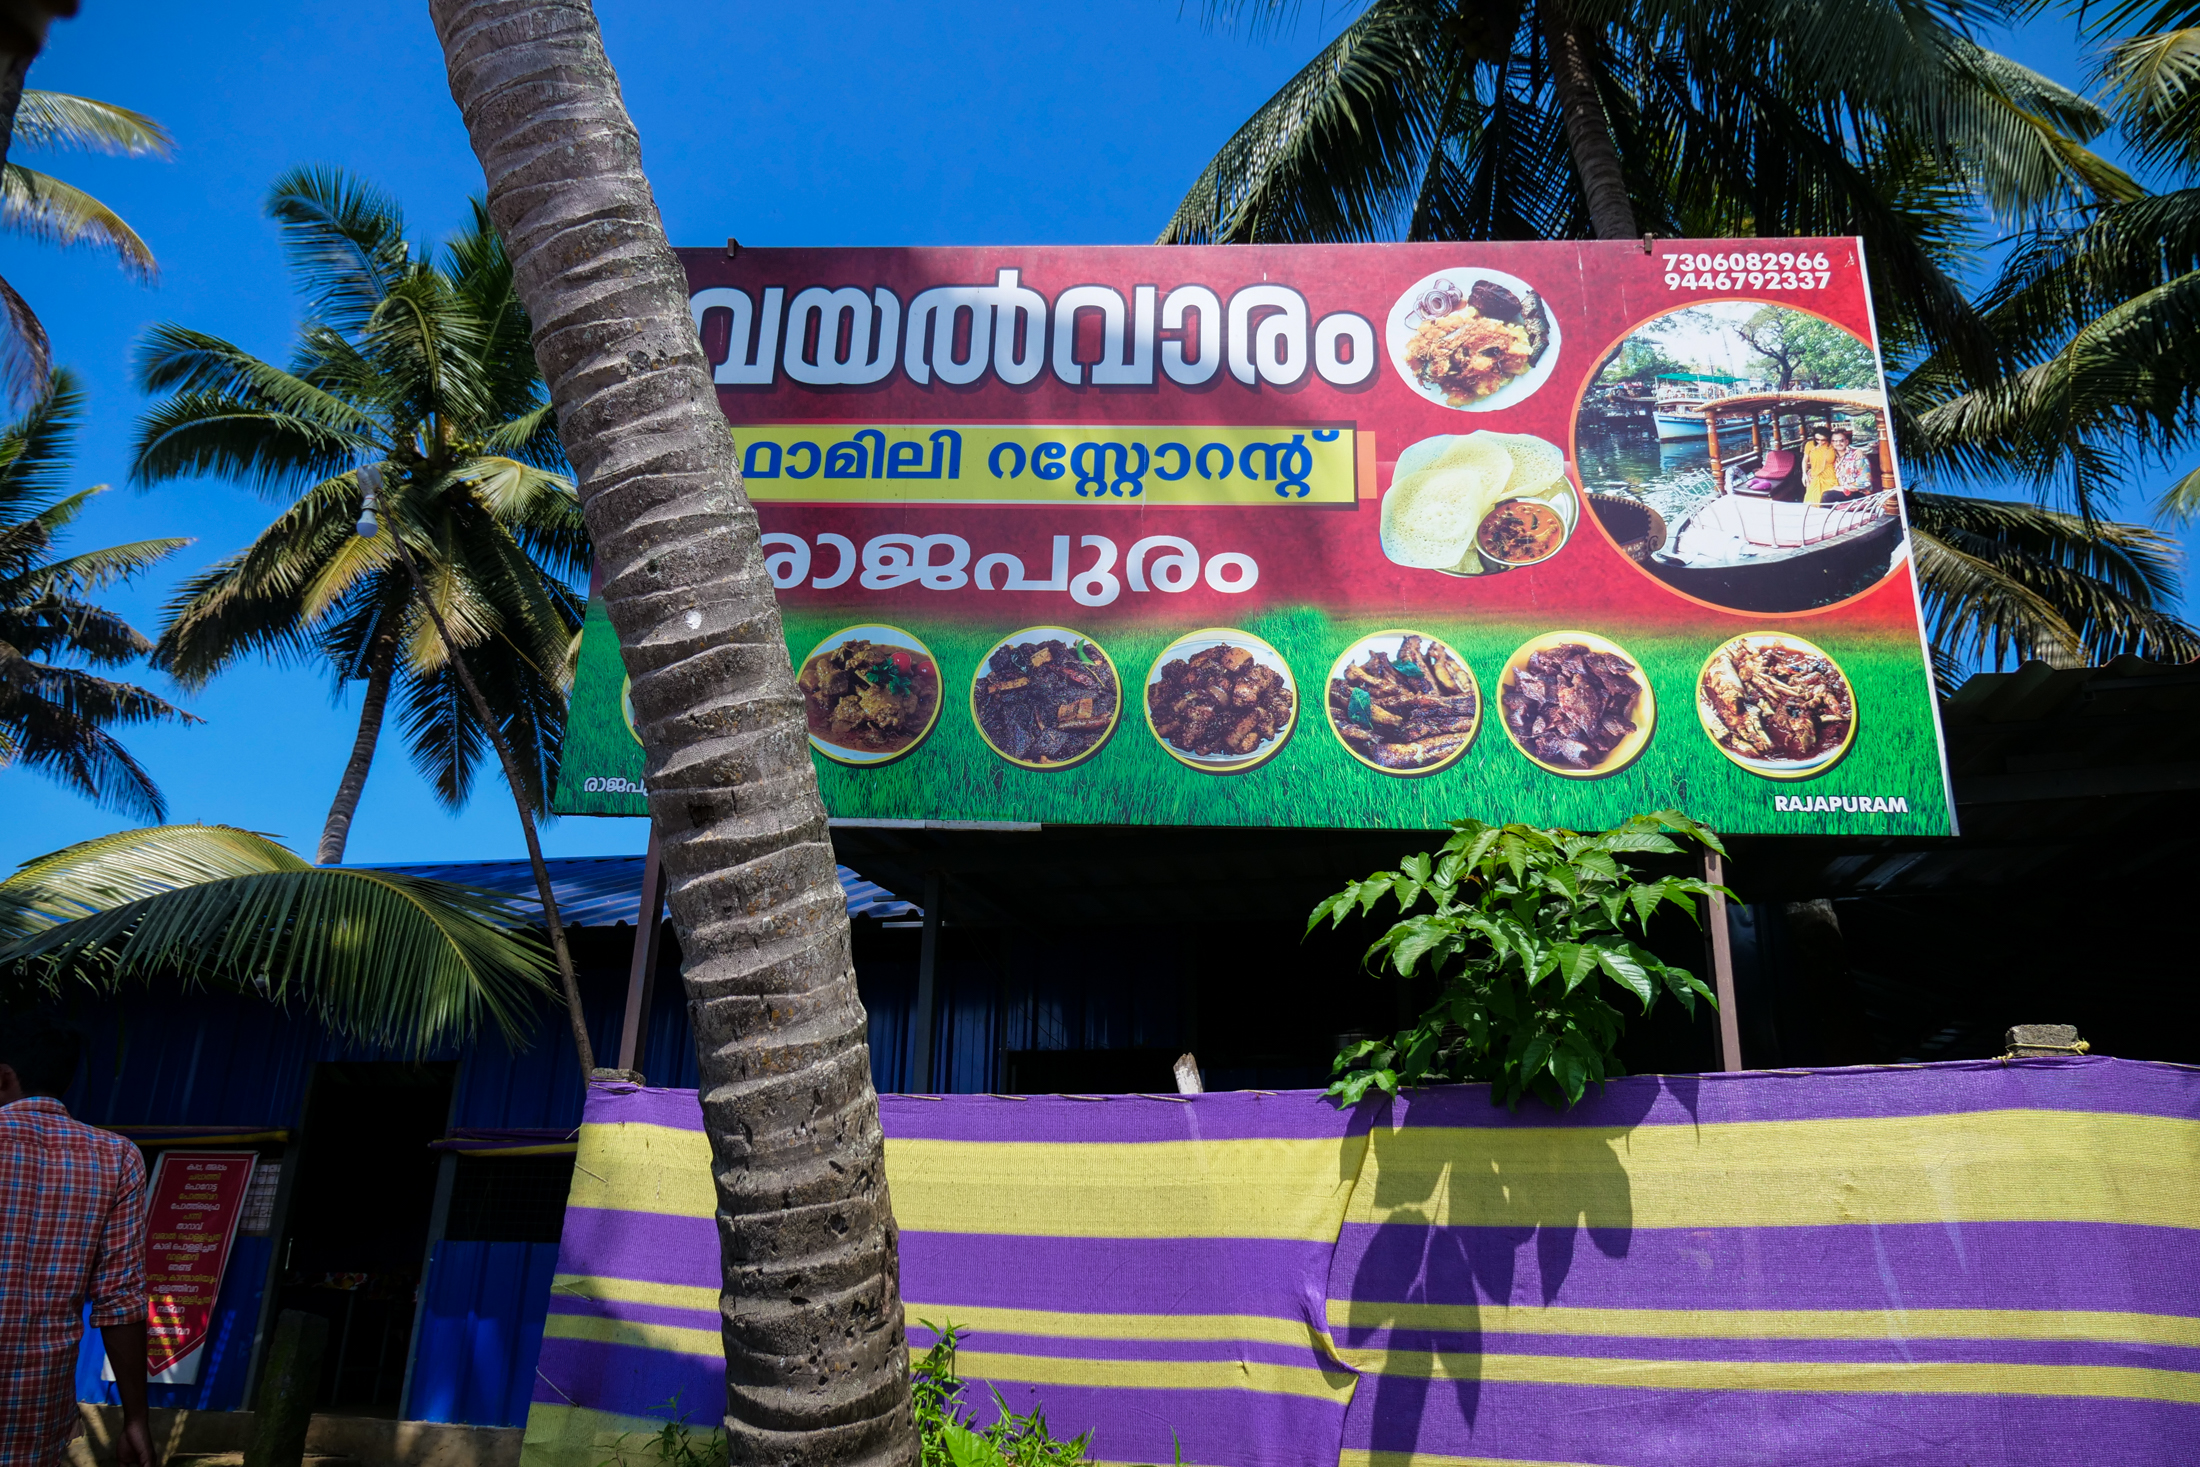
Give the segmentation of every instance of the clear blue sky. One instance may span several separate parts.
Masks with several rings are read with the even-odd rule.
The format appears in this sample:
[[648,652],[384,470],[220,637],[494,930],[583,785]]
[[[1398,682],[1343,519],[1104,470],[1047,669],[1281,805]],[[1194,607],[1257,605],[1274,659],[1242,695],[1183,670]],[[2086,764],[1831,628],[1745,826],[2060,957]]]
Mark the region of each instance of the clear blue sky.
[[[1210,153],[1335,27],[1310,4],[1296,34],[1254,41],[1201,26],[1197,0],[1132,0],[799,6],[669,0],[600,0],[608,45],[643,140],[645,162],[674,243],[789,245],[1142,242],[1151,238]],[[146,327],[163,318],[222,334],[268,357],[285,357],[297,314],[272,229],[259,212],[268,182],[294,163],[337,163],[377,182],[405,202],[416,235],[452,230],[482,181],[451,102],[423,0],[234,4],[212,25],[204,8],[130,0],[85,0],[81,18],[58,24],[30,84],[122,103],[158,117],[179,141],[174,162],[23,155],[114,205],[150,243],[163,265],[157,287],[132,285],[104,258],[0,239],[0,271],[40,310],[61,359],[84,376],[92,405],[78,481],[118,486],[81,523],[78,548],[160,534],[196,537],[174,564],[179,573],[235,551],[267,523],[274,508],[247,492],[204,480],[139,495],[125,485],[130,426],[145,404],[129,380],[130,349]],[[131,733],[128,742],[167,792],[172,819],[223,821],[270,832],[310,855],[354,730],[355,700],[335,702],[322,672],[247,666],[184,700],[204,725]],[[393,727],[386,735],[351,838],[349,859],[362,862],[512,857],[522,849],[502,781],[484,780],[471,809],[449,816],[410,768]],[[0,769],[0,867],[127,825],[28,770]],[[646,836],[641,821],[566,819],[545,830],[551,855],[638,853]],[[2006,41],[2019,58],[2075,84],[2084,66],[2067,22],[2049,19]],[[109,598],[149,631],[174,575],[170,573]]]

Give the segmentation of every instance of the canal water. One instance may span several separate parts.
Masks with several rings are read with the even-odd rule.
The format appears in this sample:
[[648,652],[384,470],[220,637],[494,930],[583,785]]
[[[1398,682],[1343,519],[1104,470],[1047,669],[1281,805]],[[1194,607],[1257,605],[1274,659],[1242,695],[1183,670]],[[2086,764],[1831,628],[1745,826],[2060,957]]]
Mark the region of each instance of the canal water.
[[[1585,419],[1577,424],[1577,465],[1585,491],[1637,497],[1658,511],[1670,528],[1677,528],[1690,512],[1716,493],[1706,443],[1701,436],[1682,441],[1660,441],[1650,420],[1608,422]],[[1735,436],[1721,435],[1728,450],[1749,443],[1746,423]]]

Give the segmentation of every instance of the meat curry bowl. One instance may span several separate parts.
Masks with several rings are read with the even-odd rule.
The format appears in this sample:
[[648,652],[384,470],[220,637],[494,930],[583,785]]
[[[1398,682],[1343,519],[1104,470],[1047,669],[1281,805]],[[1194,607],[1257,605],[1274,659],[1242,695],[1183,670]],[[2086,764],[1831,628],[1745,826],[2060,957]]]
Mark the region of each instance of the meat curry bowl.
[[822,640],[805,660],[797,677],[811,743],[824,757],[849,765],[876,765],[899,758],[925,740],[937,722],[941,704],[938,666],[928,648],[911,634],[889,625],[847,627]]
[[1568,630],[1545,633],[1526,643],[1509,658],[1500,678],[1497,694],[1499,720],[1519,751],[1545,771],[1568,777],[1600,777],[1624,768],[1640,755],[1653,733],[1656,712],[1653,694],[1639,662],[1615,643],[1592,633]]
[[1298,693],[1287,662],[1270,643],[1238,629],[1208,628],[1181,636],[1161,652],[1149,674],[1145,689],[1147,722],[1156,740],[1177,761],[1206,773],[1233,773],[1251,769],[1274,755],[1290,737],[1297,720]]
[[1479,694],[1473,675],[1454,649],[1425,633],[1394,629],[1365,636],[1348,647],[1331,668],[1325,708],[1332,731],[1356,761],[1392,776],[1424,775],[1449,767],[1465,753],[1478,732],[1481,714]]
[[970,688],[972,720],[982,739],[998,756],[1022,768],[1045,771],[1067,768],[1093,756],[1114,732],[1121,714],[1121,684],[1114,662],[1097,644],[1080,633],[1063,627],[1043,626],[1019,630],[997,643],[980,663]]

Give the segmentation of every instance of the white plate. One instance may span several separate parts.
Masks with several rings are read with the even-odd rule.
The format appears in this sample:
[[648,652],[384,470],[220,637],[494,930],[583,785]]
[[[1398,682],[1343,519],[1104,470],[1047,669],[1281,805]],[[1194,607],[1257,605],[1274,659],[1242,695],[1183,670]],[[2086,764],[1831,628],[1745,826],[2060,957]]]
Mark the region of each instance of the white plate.
[[[1406,318],[1415,312],[1419,298],[1439,280],[1449,281],[1465,297],[1479,282],[1490,281],[1517,295],[1532,288],[1524,281],[1503,272],[1480,268],[1461,267],[1433,272],[1410,287],[1393,306],[1386,321],[1386,347],[1395,370],[1408,387],[1438,406],[1451,407],[1445,393],[1422,382],[1405,363],[1405,351],[1415,329],[1405,324]],[[1561,337],[1555,314],[1546,300],[1544,310],[1550,336],[1544,354],[1529,370],[1488,396],[1455,409],[1474,413],[1512,407],[1533,394],[1550,377],[1560,353]]]
[[[1165,752],[1187,766],[1207,772],[1224,773],[1248,769],[1267,760],[1289,740],[1301,717],[1303,697],[1283,656],[1265,640],[1244,631],[1226,628],[1207,628],[1184,635],[1167,646],[1155,660],[1139,692],[1149,731]],[[1293,695],[1291,722],[1248,755],[1191,754],[1162,738],[1154,728],[1149,690],[1160,682],[1162,669],[1171,661],[1186,659],[1201,651],[1220,646],[1238,646],[1252,652],[1255,662],[1278,673]]]

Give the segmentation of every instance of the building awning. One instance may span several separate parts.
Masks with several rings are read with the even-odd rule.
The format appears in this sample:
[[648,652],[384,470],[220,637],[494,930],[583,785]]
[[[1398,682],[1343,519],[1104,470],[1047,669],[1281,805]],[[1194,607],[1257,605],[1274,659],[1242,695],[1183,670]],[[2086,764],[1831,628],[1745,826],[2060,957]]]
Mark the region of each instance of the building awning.
[[[644,857],[637,856],[558,858],[546,860],[562,923],[569,927],[634,925],[640,907]],[[531,864],[524,860],[379,864],[370,868],[508,893],[527,907],[537,906],[537,889]],[[837,869],[851,917],[893,917],[917,912],[917,908],[843,865]]]

